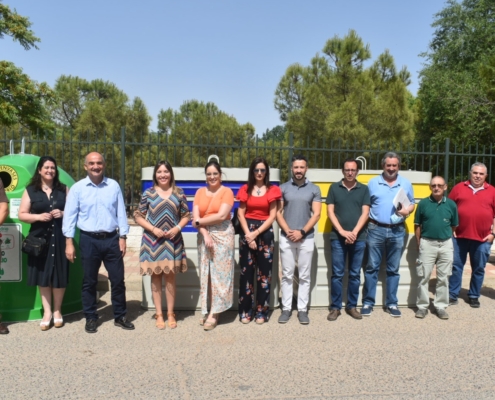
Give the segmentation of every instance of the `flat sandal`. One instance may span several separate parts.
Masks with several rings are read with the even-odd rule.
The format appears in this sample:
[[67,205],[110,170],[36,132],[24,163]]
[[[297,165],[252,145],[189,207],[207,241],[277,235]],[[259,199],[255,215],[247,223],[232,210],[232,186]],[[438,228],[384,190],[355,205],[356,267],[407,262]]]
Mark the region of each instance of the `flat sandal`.
[[175,318],[175,314],[173,313],[167,313],[168,319],[168,324],[171,329],[175,329],[177,327],[177,323]]
[[[163,320],[163,314],[159,313],[161,314],[155,314],[156,324],[156,328],[158,328],[160,330],[164,330],[166,327],[165,322]],[[162,317],[162,322],[160,322],[159,323],[158,318]]]

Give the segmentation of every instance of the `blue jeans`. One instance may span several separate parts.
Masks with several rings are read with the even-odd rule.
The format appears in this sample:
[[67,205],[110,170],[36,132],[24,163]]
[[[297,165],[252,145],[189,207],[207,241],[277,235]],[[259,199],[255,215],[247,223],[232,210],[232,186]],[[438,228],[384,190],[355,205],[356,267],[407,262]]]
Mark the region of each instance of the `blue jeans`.
[[484,279],[485,269],[490,253],[492,244],[488,242],[482,242],[470,239],[453,238],[454,250],[454,258],[452,274],[449,280],[449,295],[452,300],[457,300],[462,283],[462,279],[463,269],[467,259],[467,254],[469,254],[472,272],[468,294],[468,298],[479,298],[482,284]]
[[332,303],[330,309],[342,309],[342,281],[344,276],[346,261],[346,257],[348,260],[348,266],[349,272],[347,292],[347,299],[346,308],[356,308],[358,299],[360,283],[360,274],[362,265],[362,261],[366,245],[366,241],[357,241],[352,244],[345,244],[345,239],[340,237],[331,241],[332,259],[331,295]]
[[392,228],[388,228],[380,227],[370,222],[368,226],[367,249],[368,247],[368,261],[365,270],[365,280],[363,290],[363,305],[367,305],[374,306],[379,271],[383,256],[386,256],[386,307],[397,306],[397,293],[400,276],[399,271],[400,261],[404,245],[405,229],[403,224]]

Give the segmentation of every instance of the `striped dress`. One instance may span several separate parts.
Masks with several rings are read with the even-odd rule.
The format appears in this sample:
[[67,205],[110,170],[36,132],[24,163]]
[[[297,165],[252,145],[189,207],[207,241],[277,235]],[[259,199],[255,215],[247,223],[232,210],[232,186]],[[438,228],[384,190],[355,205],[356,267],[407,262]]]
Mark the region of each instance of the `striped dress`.
[[[159,238],[148,231],[144,229],[140,253],[140,260],[141,264],[140,271],[141,275],[147,275],[173,272],[174,273],[185,272],[187,268],[186,254],[182,235],[180,234],[171,239]],[[160,196],[154,188],[150,188],[143,193],[138,210],[142,217],[146,219],[156,228],[166,231],[171,229],[177,225],[182,218],[189,215],[186,197],[181,189],[177,188],[180,194],[172,193],[169,198],[165,199]]]

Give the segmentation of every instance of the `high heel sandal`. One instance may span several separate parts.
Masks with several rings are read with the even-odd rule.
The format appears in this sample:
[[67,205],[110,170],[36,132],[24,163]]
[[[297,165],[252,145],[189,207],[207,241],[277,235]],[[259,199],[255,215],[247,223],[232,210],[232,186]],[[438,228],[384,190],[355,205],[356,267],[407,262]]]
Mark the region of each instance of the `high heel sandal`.
[[54,327],[56,328],[60,328],[64,326],[64,323],[63,318],[57,319],[58,318],[54,318]]
[[[160,330],[164,330],[166,327],[165,323],[163,319],[163,314],[155,314],[156,324],[156,328],[158,328]],[[161,318],[161,322],[160,323],[159,318]]]
[[168,320],[168,324],[171,329],[175,329],[177,327],[177,323],[175,318],[175,314],[173,313],[167,313]]
[[213,314],[217,316],[215,316],[211,317],[214,319],[214,322],[210,322],[209,318],[205,321],[204,326],[203,325],[205,331],[209,331],[215,329],[216,325],[217,326],[219,318],[219,314]]
[[52,320],[53,318],[53,313],[48,321],[41,321],[40,323],[40,327],[42,331],[46,331],[50,329]]

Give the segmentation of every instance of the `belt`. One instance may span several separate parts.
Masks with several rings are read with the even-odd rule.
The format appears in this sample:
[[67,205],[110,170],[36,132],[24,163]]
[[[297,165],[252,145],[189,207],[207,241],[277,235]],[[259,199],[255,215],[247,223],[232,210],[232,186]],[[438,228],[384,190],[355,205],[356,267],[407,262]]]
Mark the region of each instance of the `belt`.
[[377,221],[370,218],[369,221],[370,222],[380,227],[389,228],[393,228],[401,226],[403,226],[403,222],[395,224],[387,224],[381,223]]
[[109,232],[90,232],[81,230],[81,234],[82,233],[91,237],[98,240],[103,239],[114,237],[117,233],[117,231]]
[[435,239],[423,237],[420,238],[428,241],[441,242],[445,242],[451,240],[451,237],[447,239]]

